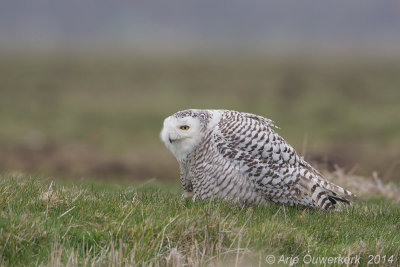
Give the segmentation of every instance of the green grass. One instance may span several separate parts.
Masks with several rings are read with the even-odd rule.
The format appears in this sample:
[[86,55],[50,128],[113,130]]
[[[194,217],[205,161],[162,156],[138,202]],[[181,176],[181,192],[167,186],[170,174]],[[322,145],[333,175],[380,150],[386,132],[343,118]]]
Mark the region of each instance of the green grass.
[[365,266],[371,255],[392,256],[392,265],[399,265],[400,243],[400,205],[381,197],[370,197],[338,212],[328,212],[275,205],[244,207],[220,200],[200,201],[182,200],[182,193],[177,185],[164,186],[151,184],[133,185],[121,185],[93,182],[74,184],[60,183],[38,178],[6,176],[0,179],[0,264],[5,265],[21,266],[40,265],[93,265],[100,266],[151,265],[172,266],[186,263],[190,265],[229,264],[238,264],[266,265],[265,256],[274,254],[277,262],[281,255],[302,257],[308,254],[315,257],[334,256],[360,256],[360,266]]

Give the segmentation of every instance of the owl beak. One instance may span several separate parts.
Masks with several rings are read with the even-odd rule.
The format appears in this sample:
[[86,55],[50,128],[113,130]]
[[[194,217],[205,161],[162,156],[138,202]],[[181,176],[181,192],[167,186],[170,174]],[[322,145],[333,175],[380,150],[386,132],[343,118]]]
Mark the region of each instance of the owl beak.
[[171,139],[171,137],[169,137],[169,141],[172,145],[172,142],[176,141],[176,139]]

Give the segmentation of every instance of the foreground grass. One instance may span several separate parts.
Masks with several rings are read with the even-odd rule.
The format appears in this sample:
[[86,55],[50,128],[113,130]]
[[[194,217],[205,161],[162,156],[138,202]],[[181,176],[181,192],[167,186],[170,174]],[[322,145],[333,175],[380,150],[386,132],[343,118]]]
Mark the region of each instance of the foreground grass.
[[217,200],[199,201],[183,200],[177,187],[165,188],[150,184],[139,186],[123,186],[94,183],[85,183],[77,185],[64,185],[41,179],[22,177],[1,177],[0,184],[0,265],[70,265],[111,265],[115,266],[136,265],[215,265],[219,264],[266,265],[266,255],[274,255],[277,263],[281,257],[299,257],[301,262],[306,254],[312,257],[341,256],[360,257],[360,266],[366,265],[373,255],[380,255],[379,265],[399,265],[400,240],[400,206],[384,198],[372,198],[339,212],[326,212],[273,205],[266,207],[259,206],[245,207]]

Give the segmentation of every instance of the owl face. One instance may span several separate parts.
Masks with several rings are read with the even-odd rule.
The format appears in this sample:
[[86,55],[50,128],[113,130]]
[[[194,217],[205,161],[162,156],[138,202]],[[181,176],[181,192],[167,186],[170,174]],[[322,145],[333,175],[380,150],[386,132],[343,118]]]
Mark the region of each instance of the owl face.
[[174,155],[179,161],[185,158],[187,154],[191,152],[201,140],[203,136],[201,129],[201,124],[199,118],[190,116],[181,117],[171,116],[164,120],[163,128],[161,132],[160,136],[162,140],[166,146]]

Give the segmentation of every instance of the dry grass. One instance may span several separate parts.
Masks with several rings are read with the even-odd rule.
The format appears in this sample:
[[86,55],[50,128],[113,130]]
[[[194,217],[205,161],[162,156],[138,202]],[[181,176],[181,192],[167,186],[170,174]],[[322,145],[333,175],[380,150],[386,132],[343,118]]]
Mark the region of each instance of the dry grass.
[[391,181],[387,182],[383,182],[378,176],[377,172],[373,172],[372,177],[368,178],[353,174],[352,172],[347,173],[342,169],[337,167],[334,172],[323,172],[323,175],[329,180],[355,193],[360,196],[368,196],[372,195],[379,196],[395,200],[396,202],[400,202],[400,189],[399,185]]

